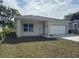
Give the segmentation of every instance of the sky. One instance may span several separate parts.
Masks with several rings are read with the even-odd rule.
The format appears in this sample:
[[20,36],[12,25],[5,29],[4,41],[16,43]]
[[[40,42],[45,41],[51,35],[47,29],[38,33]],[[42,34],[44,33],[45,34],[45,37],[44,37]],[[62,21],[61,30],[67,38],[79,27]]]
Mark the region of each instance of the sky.
[[49,17],[63,19],[65,15],[66,15],[79,11],[79,0],[3,0],[4,4],[5,5],[16,9],[23,15],[35,15]]

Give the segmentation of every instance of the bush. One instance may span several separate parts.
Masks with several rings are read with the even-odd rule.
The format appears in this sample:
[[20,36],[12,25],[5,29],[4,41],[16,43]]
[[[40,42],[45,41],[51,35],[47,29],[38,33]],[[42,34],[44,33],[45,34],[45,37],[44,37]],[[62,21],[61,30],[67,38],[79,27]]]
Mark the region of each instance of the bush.
[[6,38],[6,36],[10,33],[10,29],[8,27],[4,27],[3,31],[1,32],[0,33],[0,40],[2,40],[2,38]]
[[10,31],[10,29],[8,28],[4,28],[3,32],[8,34]]
[[6,36],[10,33],[10,29],[7,27],[8,28],[4,28],[3,33],[4,38],[6,38]]

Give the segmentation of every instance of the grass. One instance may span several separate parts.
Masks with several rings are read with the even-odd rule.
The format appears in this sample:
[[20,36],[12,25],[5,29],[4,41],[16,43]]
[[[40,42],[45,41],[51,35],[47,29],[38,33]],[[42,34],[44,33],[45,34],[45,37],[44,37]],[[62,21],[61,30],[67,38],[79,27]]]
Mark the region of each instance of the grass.
[[[28,41],[16,43],[8,43],[10,42],[6,43],[7,41],[2,44],[0,44],[0,57],[5,57],[3,58],[7,57],[11,58],[9,57],[14,57],[18,58],[16,57],[27,58],[28,57],[29,58],[34,57],[32,58],[36,57],[35,58],[37,57],[42,58],[48,57],[46,58],[50,57],[48,58],[57,57],[57,58],[59,57],[63,58],[61,57],[74,57],[72,58],[77,57],[79,57],[79,43],[77,42],[66,40],[60,39],[56,40],[52,39],[46,40],[38,40],[40,39],[44,39],[42,38],[31,38],[33,39],[37,39],[37,41],[30,41],[26,42]],[[29,41],[29,38],[21,38],[17,41],[21,40],[25,40],[23,39],[27,40],[28,39]]]

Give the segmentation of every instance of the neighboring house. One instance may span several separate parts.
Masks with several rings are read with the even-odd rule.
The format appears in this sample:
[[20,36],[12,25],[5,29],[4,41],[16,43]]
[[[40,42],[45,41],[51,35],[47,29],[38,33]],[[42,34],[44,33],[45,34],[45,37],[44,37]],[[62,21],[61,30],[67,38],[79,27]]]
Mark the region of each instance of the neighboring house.
[[69,27],[70,33],[79,33],[79,20],[75,20],[77,19],[74,20],[70,22],[72,23],[69,23]]
[[14,21],[15,25],[15,29],[17,30],[15,30],[17,37],[28,36],[47,36],[60,35],[68,34],[69,30],[69,25],[70,21],[69,21],[58,19],[51,18],[39,16],[28,15],[26,16],[16,16]]

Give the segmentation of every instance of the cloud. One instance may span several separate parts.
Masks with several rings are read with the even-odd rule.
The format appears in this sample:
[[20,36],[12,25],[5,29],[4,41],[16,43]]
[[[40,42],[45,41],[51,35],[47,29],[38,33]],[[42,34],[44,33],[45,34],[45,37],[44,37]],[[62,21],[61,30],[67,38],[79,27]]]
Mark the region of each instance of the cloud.
[[[5,5],[7,5],[14,8],[18,9],[22,15],[37,15],[50,17],[57,18],[61,18],[59,19],[64,18],[64,16],[70,13],[72,13],[78,11],[79,11],[78,2],[77,0],[5,0],[4,4],[5,2]],[[75,1],[77,2],[74,2]]]
[[18,4],[17,0],[3,0],[3,5],[7,6],[8,7],[14,8],[20,11],[18,12],[21,12],[21,9],[18,5]]

